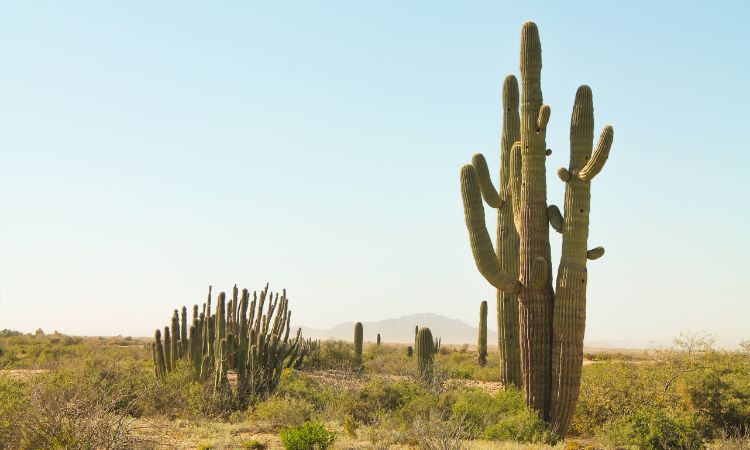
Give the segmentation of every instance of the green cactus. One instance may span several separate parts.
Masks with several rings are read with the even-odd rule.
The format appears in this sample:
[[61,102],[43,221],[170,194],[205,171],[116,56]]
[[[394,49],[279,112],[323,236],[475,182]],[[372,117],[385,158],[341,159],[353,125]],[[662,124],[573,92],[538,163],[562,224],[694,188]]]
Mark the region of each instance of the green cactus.
[[166,363],[166,359],[163,345],[161,339],[161,331],[158,329],[156,329],[154,338],[155,338],[153,349],[154,360],[155,366],[155,371],[157,379],[162,379],[167,372]]
[[380,333],[378,333],[376,339],[376,345],[379,346],[381,345],[381,337]]
[[179,340],[181,331],[180,329],[178,312],[175,308],[171,323],[171,332],[172,336],[171,349],[171,365],[174,371],[177,367],[177,361],[180,357],[180,344]]
[[[586,261],[603,255],[603,248],[587,249],[590,190],[590,181],[601,171],[610,151],[613,133],[611,126],[605,128],[596,150],[592,154],[593,134],[593,109],[590,89],[583,85],[577,93],[572,116],[570,166],[557,171],[566,186],[564,217],[554,205],[547,207],[545,159],[551,152],[546,149],[546,133],[551,107],[543,104],[540,81],[541,67],[541,46],[536,25],[529,21],[523,27],[521,41],[521,80],[520,125],[516,129],[515,78],[508,76],[504,89],[503,156],[500,194],[493,188],[482,156],[476,154],[472,163],[461,169],[461,186],[466,221],[475,262],[481,274],[502,293],[516,296],[518,309],[522,381],[528,405],[538,411],[559,436],[566,434],[579,392],[585,310]],[[519,248],[517,256],[500,249],[495,252],[484,224],[482,197],[493,207],[512,210],[513,227],[499,226],[499,233],[503,238],[514,228],[518,234]],[[549,226],[563,234],[563,247],[555,291],[552,287]],[[518,274],[510,265],[518,262]]]
[[354,345],[355,359],[357,366],[361,366],[363,361],[363,326],[361,322],[356,322],[354,330]]
[[180,333],[181,352],[180,353],[182,357],[186,356],[188,352],[188,336],[187,313],[187,307],[183,305],[181,314]]
[[172,349],[170,330],[169,327],[164,326],[164,344],[163,348],[165,359],[165,365],[167,373],[171,373],[173,368],[172,363],[171,349]]
[[420,327],[417,333],[416,348],[419,378],[426,381],[431,381],[433,376],[434,354],[434,343],[431,331],[426,327]]
[[[269,292],[267,285],[259,294],[254,292],[251,304],[248,291],[244,289],[239,299],[237,289],[233,290],[232,298],[227,301],[225,293],[221,292],[217,297],[215,314],[211,314],[211,287],[202,313],[198,314],[198,305],[193,307],[193,323],[190,327],[186,350],[182,350],[183,339],[177,339],[181,332],[177,309],[173,315],[171,328],[165,327],[164,369],[160,365],[161,332],[157,333],[152,352],[157,377],[176,368],[179,356],[189,358],[194,379],[204,381],[212,380],[213,392],[232,397],[237,407],[246,408],[252,397],[263,398],[273,392],[279,382],[282,370],[287,367],[300,368],[305,358],[320,349],[317,341],[303,339],[299,329],[295,337],[290,337],[291,312],[288,308],[288,301],[285,290],[281,295]],[[228,382],[228,373],[231,369],[237,372],[237,385],[234,394]],[[183,324],[186,323],[187,310],[183,307]]]
[[413,350],[412,346],[408,346],[407,349],[406,354],[407,352],[407,357],[410,358],[413,356]]
[[478,362],[479,366],[485,366],[487,362],[487,316],[488,312],[487,310],[488,306],[486,301],[482,301],[480,304],[480,316],[478,334]]

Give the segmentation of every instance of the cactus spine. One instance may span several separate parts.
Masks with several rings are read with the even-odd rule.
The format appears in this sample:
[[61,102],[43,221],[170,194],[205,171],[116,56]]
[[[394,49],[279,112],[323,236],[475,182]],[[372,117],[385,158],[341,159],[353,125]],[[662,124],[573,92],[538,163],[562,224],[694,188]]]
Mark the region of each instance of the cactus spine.
[[[571,157],[569,167],[560,169],[558,175],[566,185],[564,217],[554,205],[546,206],[545,158],[551,153],[546,149],[546,129],[550,114],[550,106],[542,104],[541,79],[541,48],[537,26],[528,21],[522,29],[520,62],[521,78],[520,124],[516,129],[516,79],[507,77],[504,87],[503,156],[500,192],[493,189],[483,156],[477,155],[461,171],[461,185],[466,221],[475,262],[481,274],[503,294],[517,296],[522,381],[527,404],[538,412],[562,438],[566,434],[579,392],[585,312],[586,262],[604,254],[601,246],[587,251],[590,190],[590,181],[601,171],[610,151],[613,133],[609,126],[604,129],[597,147],[593,153],[593,109],[590,90],[586,85],[579,88],[574,105],[571,129]],[[483,197],[493,207],[512,211],[513,227],[504,228],[500,225],[498,233],[502,239],[514,229],[518,234],[519,246],[517,255],[506,252],[501,238],[495,253],[484,223]],[[549,226],[563,234],[563,248],[555,291],[552,286],[549,235]],[[500,301],[498,307],[499,316],[505,314],[504,308],[511,305]],[[501,352],[503,352],[503,333],[514,331],[501,328]],[[512,271],[512,261],[518,261],[518,274]]]
[[487,362],[487,310],[488,306],[486,301],[482,301],[480,304],[480,316],[478,334],[478,362],[481,367],[485,366]]
[[434,344],[432,334],[429,328],[425,327],[420,327],[417,333],[416,348],[419,378],[426,381],[431,381],[433,373],[434,351]]
[[354,330],[354,344],[355,360],[357,365],[361,366],[363,359],[363,327],[361,322],[356,322]]

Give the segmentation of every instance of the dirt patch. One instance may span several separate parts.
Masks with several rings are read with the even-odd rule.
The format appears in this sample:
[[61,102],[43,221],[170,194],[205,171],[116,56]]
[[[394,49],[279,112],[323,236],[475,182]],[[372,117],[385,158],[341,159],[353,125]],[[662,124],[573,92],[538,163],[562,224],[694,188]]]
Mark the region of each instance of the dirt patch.
[[40,374],[49,372],[49,369],[4,369],[0,371],[0,376],[4,376],[13,379],[24,379]]

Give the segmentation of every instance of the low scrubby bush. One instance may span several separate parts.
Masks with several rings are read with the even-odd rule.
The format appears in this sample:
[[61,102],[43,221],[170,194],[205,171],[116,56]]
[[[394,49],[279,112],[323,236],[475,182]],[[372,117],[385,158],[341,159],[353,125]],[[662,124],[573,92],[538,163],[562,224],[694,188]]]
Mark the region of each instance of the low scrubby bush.
[[254,412],[254,416],[258,419],[267,423],[271,428],[276,429],[284,427],[297,426],[311,419],[314,412],[314,406],[302,398],[284,397],[272,396],[263,402],[257,405]]
[[703,440],[697,430],[697,422],[694,417],[687,415],[679,417],[670,417],[663,409],[646,408],[627,415],[603,428],[600,435],[603,441],[615,446],[629,446],[642,450],[698,450],[704,447]]
[[305,422],[304,424],[294,427],[285,428],[280,434],[282,442],[286,450],[325,450],[331,448],[336,440],[336,433],[328,431],[323,424],[315,422]]
[[540,419],[537,413],[529,409],[525,408],[524,409],[503,415],[497,422],[487,427],[482,434],[483,439],[498,441],[514,441],[526,443],[555,444],[558,439],[549,429],[546,423]]

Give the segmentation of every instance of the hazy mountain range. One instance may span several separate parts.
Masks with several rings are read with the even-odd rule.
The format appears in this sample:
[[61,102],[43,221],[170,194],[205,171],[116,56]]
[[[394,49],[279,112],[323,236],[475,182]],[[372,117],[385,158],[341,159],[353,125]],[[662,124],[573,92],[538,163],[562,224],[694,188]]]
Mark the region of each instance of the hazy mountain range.
[[[377,334],[381,334],[382,341],[386,343],[412,343],[414,339],[414,332],[415,326],[424,326],[429,327],[433,335],[441,338],[443,343],[452,344],[462,344],[466,343],[473,344],[477,343],[477,327],[471,326],[460,320],[430,313],[423,313],[375,322],[362,322],[363,326],[364,338],[365,342],[375,342]],[[354,322],[346,322],[326,330],[319,330],[301,326],[303,336],[318,339],[339,339],[353,342]],[[491,345],[497,341],[497,333],[493,330],[488,330],[488,343]]]
[[[382,341],[386,343],[412,343],[414,339],[414,326],[428,326],[435,337],[441,337],[443,343],[450,344],[477,344],[477,328],[457,319],[452,319],[441,315],[430,313],[422,313],[374,322],[363,322],[364,340],[368,342],[375,342],[377,333],[381,334]],[[645,349],[672,345],[672,339],[649,340],[645,339],[610,340],[594,340],[586,339],[585,346],[590,349],[595,348],[620,348]],[[316,339],[338,339],[348,341],[353,341],[354,322],[345,322],[326,330],[322,330],[301,326],[303,335]],[[718,339],[717,344],[721,347],[732,348],[737,346],[739,339],[735,338]],[[488,346],[497,345],[497,331],[490,328],[488,332]],[[491,325],[495,318],[491,316],[487,318]]]

